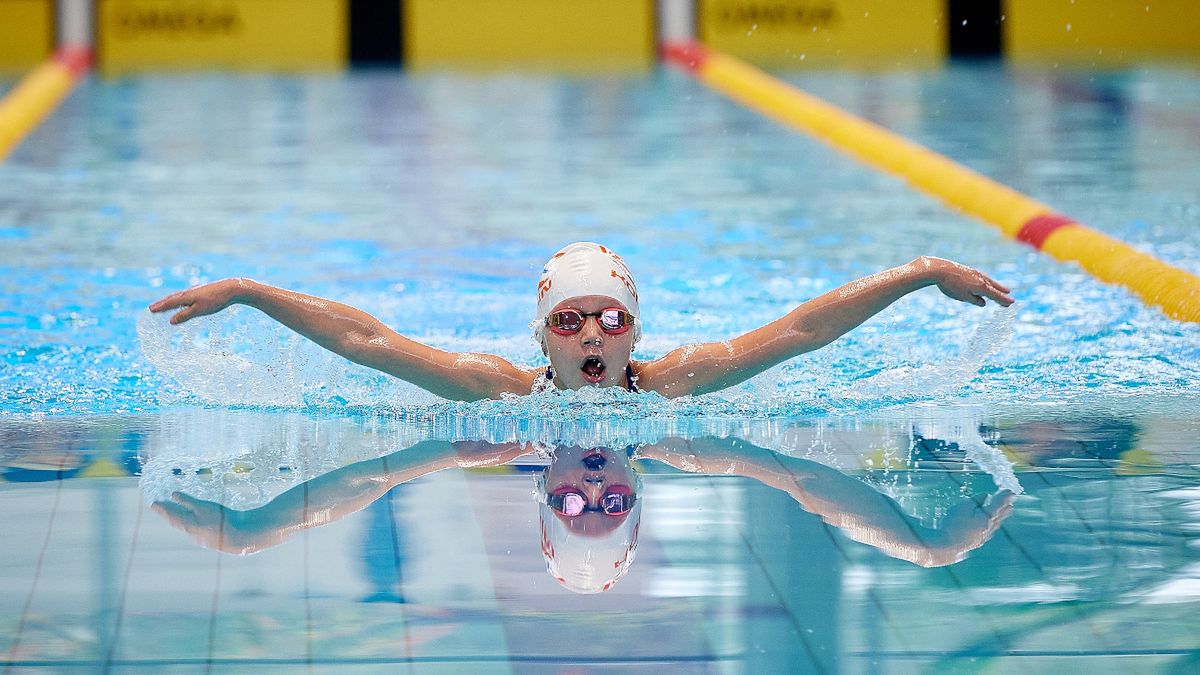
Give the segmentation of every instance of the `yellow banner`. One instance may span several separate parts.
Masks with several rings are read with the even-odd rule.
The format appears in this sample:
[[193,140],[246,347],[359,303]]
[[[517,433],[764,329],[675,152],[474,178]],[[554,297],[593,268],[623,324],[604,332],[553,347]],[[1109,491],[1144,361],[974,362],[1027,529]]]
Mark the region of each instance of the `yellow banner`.
[[758,64],[779,67],[831,66],[850,63],[880,66],[907,65],[939,62],[947,53],[944,0],[915,0],[903,2],[892,0],[698,0],[699,38],[712,48]]
[[149,70],[221,68],[287,70],[328,70],[345,67],[347,48],[347,0],[119,0],[97,0],[97,65],[105,74]]
[[404,5],[405,64],[418,68],[454,67],[499,68],[513,66],[576,70],[596,70],[650,67],[656,61],[655,0],[405,0]]
[[47,58],[52,51],[55,31],[54,27],[53,0],[0,0],[0,70],[23,71],[35,66]]
[[1161,0],[1132,2],[1127,0],[1006,0],[1003,26],[1007,54],[1017,58],[1046,58],[1088,63],[1124,62],[1152,57],[1182,57],[1194,59],[1200,55],[1200,0]]

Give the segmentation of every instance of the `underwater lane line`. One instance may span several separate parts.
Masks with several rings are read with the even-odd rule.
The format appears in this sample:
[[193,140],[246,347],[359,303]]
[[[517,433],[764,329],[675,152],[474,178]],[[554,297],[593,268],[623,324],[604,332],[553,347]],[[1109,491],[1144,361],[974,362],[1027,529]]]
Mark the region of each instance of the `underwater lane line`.
[[1100,281],[1124,286],[1174,320],[1200,322],[1200,278],[1058,213],[1050,207],[905,138],[791,86],[736,58],[711,50],[696,41],[683,41],[664,44],[663,57],[712,89],[787,126],[817,138],[875,168],[905,179],[914,187],[1000,229],[1003,235],[1023,242],[1062,261],[1075,262]]
[[52,57],[24,76],[0,102],[0,161],[4,160],[18,144],[50,114],[90,69],[91,53],[87,48],[69,47],[60,49]]

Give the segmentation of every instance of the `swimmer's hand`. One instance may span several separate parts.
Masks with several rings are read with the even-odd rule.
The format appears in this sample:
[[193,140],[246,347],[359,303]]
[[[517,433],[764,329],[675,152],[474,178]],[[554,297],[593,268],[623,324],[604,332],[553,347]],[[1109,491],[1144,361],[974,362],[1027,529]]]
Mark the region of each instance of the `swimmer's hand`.
[[938,552],[940,559],[935,561],[936,565],[952,564],[965,558],[967,553],[983,545],[1012,513],[1015,494],[1008,490],[1002,489],[988,497],[982,503],[969,499],[953,507],[944,518],[939,533],[943,539],[943,544]]
[[167,519],[171,525],[190,534],[198,544],[207,548],[233,554],[242,555],[256,552],[263,548],[242,524],[244,512],[236,511],[218,503],[193,497],[185,493],[176,492],[171,495],[170,500],[156,502],[149,507],[157,514]]
[[149,305],[149,310],[155,314],[180,308],[170,319],[170,323],[176,325],[197,317],[216,313],[237,302],[239,297],[247,288],[248,280],[237,278],[218,281],[171,294]]
[[953,299],[981,306],[987,305],[985,298],[989,298],[1003,306],[1010,306],[1015,301],[1009,294],[1011,289],[999,283],[977,270],[948,260],[923,255],[917,262],[926,267],[940,290],[947,296]]

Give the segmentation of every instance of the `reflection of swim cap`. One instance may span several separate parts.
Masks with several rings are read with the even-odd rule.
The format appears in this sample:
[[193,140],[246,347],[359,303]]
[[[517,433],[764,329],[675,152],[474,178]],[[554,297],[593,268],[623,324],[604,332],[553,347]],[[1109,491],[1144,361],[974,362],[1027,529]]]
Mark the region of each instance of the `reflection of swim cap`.
[[[580,518],[569,519],[559,516],[548,504],[541,504],[539,511],[541,530],[541,549],[547,564],[547,571],[559,584],[576,593],[589,594],[607,591],[626,573],[635,558],[640,522],[641,503],[639,499],[627,514],[617,517],[589,511]],[[577,524],[584,518],[606,519],[619,522],[613,529],[596,533],[585,533],[586,528],[572,528],[567,521]]]
[[[632,275],[623,260],[614,252],[599,244],[588,242],[577,242],[568,245],[555,254],[545,265],[538,286],[537,317],[535,323],[535,336],[540,343],[544,321],[553,307],[570,298],[592,295],[607,296],[619,301],[635,318],[639,318],[638,295]],[[640,339],[641,329],[639,320],[635,323],[633,339],[635,343]]]

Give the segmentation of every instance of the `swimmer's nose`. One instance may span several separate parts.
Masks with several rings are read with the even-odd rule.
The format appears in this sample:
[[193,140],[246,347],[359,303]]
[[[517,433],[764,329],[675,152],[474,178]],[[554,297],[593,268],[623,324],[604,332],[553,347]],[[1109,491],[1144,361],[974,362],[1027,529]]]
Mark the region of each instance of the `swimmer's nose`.
[[582,462],[589,471],[599,471],[605,466],[606,460],[602,455],[594,454],[583,458]]
[[589,345],[602,346],[602,333],[599,326],[598,320],[594,322],[590,320],[585,320],[582,332],[584,346]]

